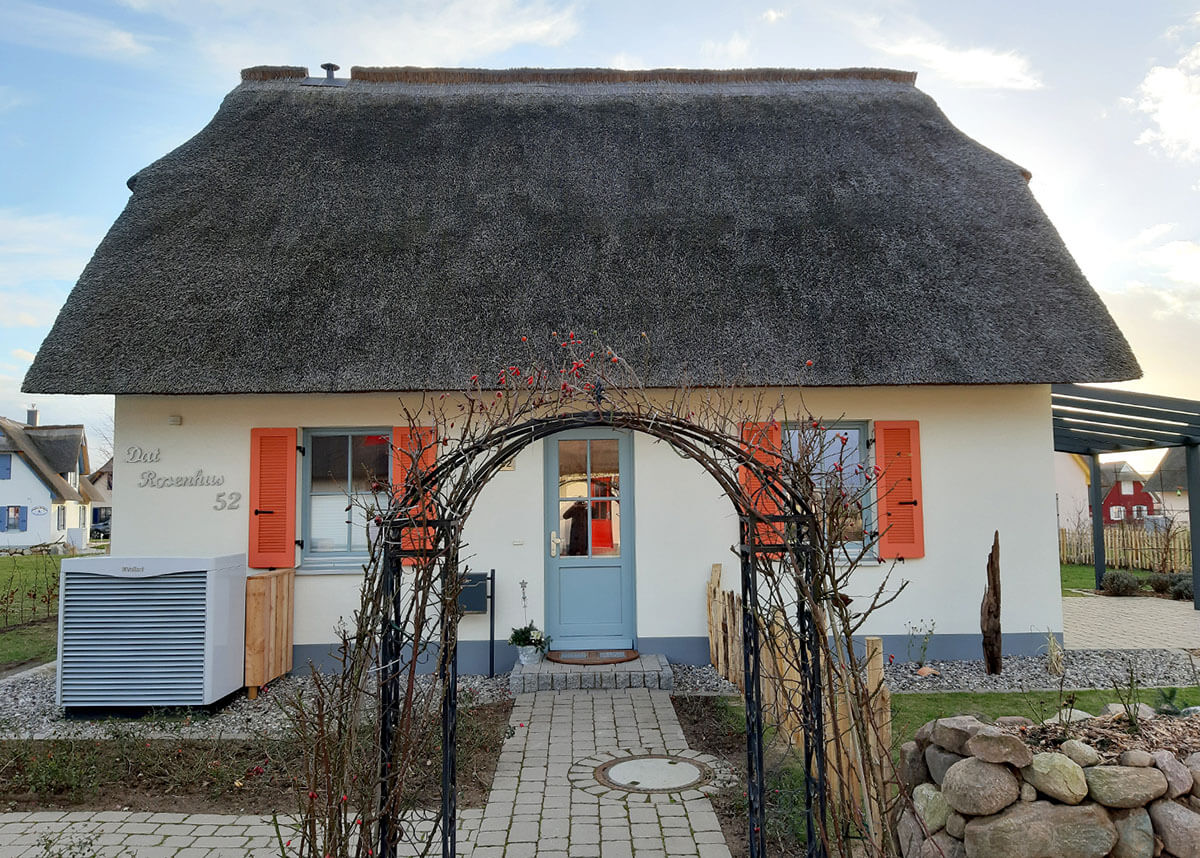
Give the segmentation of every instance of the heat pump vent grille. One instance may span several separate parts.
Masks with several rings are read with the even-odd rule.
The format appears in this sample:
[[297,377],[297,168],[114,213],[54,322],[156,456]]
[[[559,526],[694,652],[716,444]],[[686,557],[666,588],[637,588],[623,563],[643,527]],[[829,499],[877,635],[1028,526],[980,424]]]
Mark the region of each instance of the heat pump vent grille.
[[80,572],[64,572],[60,663],[63,705],[67,707],[202,704],[204,700],[207,574],[204,570],[163,574],[150,578],[124,578]]

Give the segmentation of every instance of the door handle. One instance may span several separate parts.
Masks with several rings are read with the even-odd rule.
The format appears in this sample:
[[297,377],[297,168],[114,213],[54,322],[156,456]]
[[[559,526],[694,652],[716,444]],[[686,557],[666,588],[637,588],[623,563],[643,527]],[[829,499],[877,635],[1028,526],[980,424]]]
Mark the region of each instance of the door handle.
[[558,535],[557,531],[552,531],[549,538],[550,546],[549,544],[550,557],[556,557],[559,555],[559,548],[563,541]]

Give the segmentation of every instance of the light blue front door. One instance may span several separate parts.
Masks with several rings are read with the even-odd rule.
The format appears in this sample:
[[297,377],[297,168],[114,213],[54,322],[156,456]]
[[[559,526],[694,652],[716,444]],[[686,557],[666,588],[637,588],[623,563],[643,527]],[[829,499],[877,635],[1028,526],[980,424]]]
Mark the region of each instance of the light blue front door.
[[631,433],[606,428],[565,431],[546,440],[545,529],[543,548],[546,559],[546,627],[554,650],[633,648],[636,634],[633,511],[633,446]]

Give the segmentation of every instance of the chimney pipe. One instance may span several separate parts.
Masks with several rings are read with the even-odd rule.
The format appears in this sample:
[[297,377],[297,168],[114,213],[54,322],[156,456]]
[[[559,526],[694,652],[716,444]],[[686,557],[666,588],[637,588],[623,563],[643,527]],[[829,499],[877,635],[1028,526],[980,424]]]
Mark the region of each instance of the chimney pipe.
[[321,68],[326,71],[326,80],[330,81],[334,81],[334,72],[339,70],[340,66],[331,62],[321,64]]
[[36,406],[32,406],[27,409],[26,425],[33,427],[38,426],[38,410]]

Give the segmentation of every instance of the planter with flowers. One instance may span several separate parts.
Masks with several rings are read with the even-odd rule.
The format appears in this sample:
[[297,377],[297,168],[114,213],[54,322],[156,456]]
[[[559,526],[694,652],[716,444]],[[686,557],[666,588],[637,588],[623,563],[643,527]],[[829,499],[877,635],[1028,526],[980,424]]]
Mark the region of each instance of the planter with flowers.
[[519,660],[522,665],[527,665],[539,662],[549,646],[550,638],[537,628],[532,621],[525,626],[513,629],[508,640],[509,644],[517,647]]

